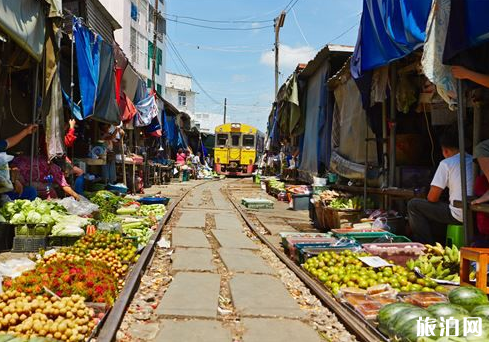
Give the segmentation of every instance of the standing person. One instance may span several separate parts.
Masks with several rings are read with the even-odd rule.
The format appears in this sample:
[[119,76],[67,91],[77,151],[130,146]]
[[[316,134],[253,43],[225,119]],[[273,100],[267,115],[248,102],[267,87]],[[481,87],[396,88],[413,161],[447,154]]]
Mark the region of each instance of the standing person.
[[198,153],[192,157],[192,163],[196,169],[197,168],[201,165],[201,154],[200,152],[196,152]]
[[121,127],[114,127],[108,124],[103,124],[101,127],[102,134],[102,138],[105,142],[106,148],[106,165],[103,165],[102,170],[102,176],[105,181],[110,184],[115,184],[117,179],[116,170],[116,161],[114,149],[114,143],[119,141],[118,139],[118,135],[121,136],[125,134]]
[[186,158],[186,154],[184,153],[182,148],[179,148],[176,157],[176,164],[181,166],[185,164]]
[[36,131],[39,125],[33,124],[29,125],[18,133],[6,139],[0,139],[0,152],[6,152],[7,150],[8,149],[13,147],[19,143],[26,137],[30,135]]
[[[458,133],[457,128],[452,126],[444,132],[440,139],[440,144],[442,148],[442,152],[445,159],[441,161],[432,180],[430,190],[426,199],[414,198],[408,204],[408,209],[409,221],[415,241],[432,244],[445,241],[446,233],[446,226],[450,224],[460,225],[463,221],[463,210],[454,207],[454,201],[462,200],[460,165],[460,154],[458,142]],[[466,171],[468,195],[472,195],[473,187],[472,162],[472,156],[466,153]],[[442,193],[448,187],[449,193],[449,203],[440,201]]]
[[[489,75],[487,74],[478,73],[461,66],[452,66],[452,72],[453,76],[458,79],[466,79],[479,84],[489,89]],[[484,140],[477,145],[475,149],[474,158],[477,158],[479,165],[485,176],[489,180],[489,140]],[[484,203],[489,201],[489,190],[480,197],[472,202],[472,204],[477,204]]]

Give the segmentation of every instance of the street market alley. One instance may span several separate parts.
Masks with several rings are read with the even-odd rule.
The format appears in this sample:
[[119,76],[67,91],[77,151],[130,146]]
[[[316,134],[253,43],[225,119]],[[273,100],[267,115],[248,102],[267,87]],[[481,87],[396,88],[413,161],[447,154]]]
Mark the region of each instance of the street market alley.
[[[355,339],[304,285],[269,249],[258,240],[246,226],[225,193],[227,186],[237,180],[223,180],[204,183],[190,182],[194,186],[177,208],[163,233],[164,241],[171,242],[170,248],[158,248],[152,262],[142,279],[140,287],[125,317],[117,336],[118,341],[198,342],[245,342],[297,340],[310,342],[321,341],[354,341]],[[169,191],[168,187],[178,188],[180,184],[171,184],[163,191]]]

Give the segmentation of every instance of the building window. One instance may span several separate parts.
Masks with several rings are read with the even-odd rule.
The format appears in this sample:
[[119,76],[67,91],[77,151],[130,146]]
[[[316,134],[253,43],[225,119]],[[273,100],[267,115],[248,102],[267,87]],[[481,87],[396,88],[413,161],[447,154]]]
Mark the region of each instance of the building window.
[[162,95],[162,86],[159,84],[157,84],[156,87],[157,93],[161,95]]
[[178,100],[179,106],[186,106],[187,104],[186,92],[182,91],[178,91]]
[[[156,75],[160,75],[160,66],[162,66],[163,60],[163,56],[161,48],[157,48],[156,59]],[[148,50],[147,67],[150,71],[152,67],[153,49],[153,42],[148,40]]]
[[138,21],[138,10],[137,5],[133,2],[131,2],[131,17],[134,21]]
[[131,62],[134,63],[138,63],[139,59],[139,55],[138,46],[139,48],[138,39],[138,33],[135,29],[131,27],[130,36],[130,42]]

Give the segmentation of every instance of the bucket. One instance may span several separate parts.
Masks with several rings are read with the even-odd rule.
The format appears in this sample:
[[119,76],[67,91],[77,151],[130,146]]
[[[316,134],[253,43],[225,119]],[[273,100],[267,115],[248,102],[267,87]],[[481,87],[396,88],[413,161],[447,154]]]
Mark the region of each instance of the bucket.
[[328,181],[330,184],[334,184],[336,183],[338,179],[338,175],[333,173],[329,173],[328,176]]
[[183,171],[182,176],[182,182],[185,182],[189,180],[189,174],[188,170],[183,170],[182,173]]

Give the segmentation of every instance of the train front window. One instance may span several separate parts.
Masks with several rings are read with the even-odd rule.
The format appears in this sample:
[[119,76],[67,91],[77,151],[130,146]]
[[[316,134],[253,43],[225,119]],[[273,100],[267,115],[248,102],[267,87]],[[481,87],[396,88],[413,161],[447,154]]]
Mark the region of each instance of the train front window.
[[243,147],[254,147],[254,136],[252,135],[244,135],[243,138]]
[[232,137],[232,146],[240,146],[240,135],[238,134],[233,134]]
[[218,134],[217,137],[217,145],[220,146],[225,146],[227,145],[228,135],[226,134]]

